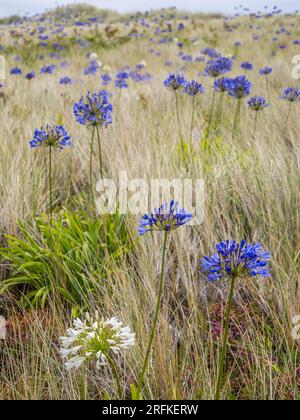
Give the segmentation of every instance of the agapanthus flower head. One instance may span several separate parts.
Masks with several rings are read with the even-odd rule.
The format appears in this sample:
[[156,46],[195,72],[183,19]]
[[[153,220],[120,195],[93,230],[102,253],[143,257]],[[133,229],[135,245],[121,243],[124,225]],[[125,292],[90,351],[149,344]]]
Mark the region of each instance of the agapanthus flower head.
[[73,328],[67,329],[66,336],[60,337],[61,346],[60,353],[65,362],[65,366],[68,370],[73,369],[78,369],[84,363],[89,361],[94,362],[97,369],[107,364],[110,357],[119,354],[125,350],[129,349],[135,345],[135,335],[128,326],[123,326],[123,322],[114,317],[106,320],[100,317],[97,311],[93,319],[88,313],[83,320],[78,318],[73,321]]
[[121,89],[123,89],[128,88],[129,84],[128,86],[127,79],[117,78],[115,81],[115,87]]
[[77,122],[83,125],[90,126],[95,126],[104,127],[112,123],[112,112],[113,108],[111,103],[109,101],[109,97],[108,92],[104,91],[100,91],[92,93],[88,92],[86,98],[82,97],[79,102],[74,104],[73,110]]
[[103,74],[101,77],[103,87],[104,86],[105,86],[109,85],[112,79],[111,78],[109,74]]
[[22,70],[20,68],[16,67],[15,67],[11,69],[10,72],[11,75],[20,75],[22,74]]
[[47,65],[42,67],[41,69],[41,73],[44,74],[53,74],[54,70],[55,70],[56,66],[52,64],[53,65]]
[[185,85],[186,82],[184,76],[180,74],[170,74],[168,78],[164,81],[164,86],[173,90],[177,90],[181,88]]
[[183,87],[183,93],[185,93],[192,97],[205,93],[205,89],[202,84],[197,82],[197,81],[194,80],[190,82],[186,82]]
[[30,148],[45,147],[52,147],[61,149],[72,144],[70,140],[70,136],[64,127],[59,125],[53,126],[48,125],[44,128],[34,130],[34,134],[33,139],[29,142]]
[[213,282],[223,279],[228,279],[233,277],[238,278],[248,278],[258,276],[266,277],[270,276],[270,269],[268,265],[270,258],[270,252],[264,251],[261,244],[248,244],[244,239],[239,243],[228,239],[227,241],[218,243],[215,248],[217,252],[213,255],[204,257],[201,264],[202,270],[207,276],[208,280]]
[[59,82],[62,85],[68,85],[73,83],[72,79],[70,77],[66,76],[62,78],[61,78]]
[[168,206],[168,204],[163,205],[157,209],[155,209],[153,213],[145,214],[140,221],[138,231],[139,235],[142,235],[147,232],[152,231],[166,231],[168,232],[176,229],[182,226],[191,221],[192,217],[192,214],[187,213],[185,209],[180,209],[177,202],[176,203],[173,199]]
[[281,99],[290,102],[299,102],[300,100],[300,91],[298,88],[294,88],[290,87],[291,88],[288,88],[283,91],[283,95],[279,98]]
[[249,62],[244,62],[243,64],[242,62],[241,68],[245,70],[253,70],[253,64]]
[[130,73],[126,71],[122,71],[118,73],[117,72],[116,78],[119,79],[124,80],[129,79],[130,75]]
[[270,67],[264,67],[262,68],[261,68],[259,72],[261,76],[262,75],[263,76],[264,75],[268,75],[272,73],[273,69]]
[[204,74],[211,77],[215,78],[219,77],[224,74],[231,71],[233,63],[232,60],[226,57],[221,57],[217,59],[209,61],[205,69]]
[[226,92],[228,91],[231,79],[226,77],[222,77],[214,81],[213,87],[216,92]]
[[260,111],[269,106],[267,103],[265,98],[258,96],[254,96],[248,101],[248,105],[251,110],[256,111]]
[[25,77],[27,80],[31,80],[36,77],[36,75],[34,71],[30,72],[25,75]]
[[237,99],[240,99],[249,96],[251,89],[252,85],[250,81],[244,76],[238,76],[237,78],[231,79],[229,83],[228,90],[229,95]]

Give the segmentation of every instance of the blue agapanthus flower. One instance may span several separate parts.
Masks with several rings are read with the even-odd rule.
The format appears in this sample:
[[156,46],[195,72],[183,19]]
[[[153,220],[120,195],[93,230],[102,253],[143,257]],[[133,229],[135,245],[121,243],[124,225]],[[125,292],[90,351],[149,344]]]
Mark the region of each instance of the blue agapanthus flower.
[[254,96],[248,101],[248,105],[250,109],[256,111],[260,111],[269,106],[267,103],[265,98],[258,96]]
[[64,127],[59,125],[53,126],[48,125],[44,128],[34,130],[34,134],[33,139],[29,142],[30,148],[45,147],[52,147],[61,149],[72,144],[70,140],[70,136]]
[[231,79],[229,83],[228,90],[229,95],[237,99],[240,99],[250,95],[252,85],[250,81],[244,76],[238,76],[237,78]]
[[178,203],[173,200],[169,204],[162,205],[159,209],[155,209],[153,213],[145,214],[140,221],[138,232],[140,236],[147,232],[152,231],[170,231],[174,230],[187,223],[191,221],[193,215],[188,213],[183,209],[178,209]]
[[34,71],[30,72],[25,75],[25,77],[27,80],[31,80],[36,77],[36,75]]
[[231,71],[233,63],[232,60],[226,57],[221,57],[217,59],[209,61],[204,71],[204,74],[211,77],[216,78],[221,76],[222,75]]
[[11,75],[20,75],[22,74],[22,70],[20,68],[16,67],[15,67],[11,69],[10,72]]
[[226,92],[228,91],[231,79],[226,77],[222,77],[214,81],[213,87],[216,92]]
[[104,91],[101,91],[92,93],[88,92],[86,98],[82,97],[79,102],[74,104],[73,110],[77,122],[83,125],[92,126],[106,126],[112,123],[112,112],[113,108],[111,103],[109,101],[109,97],[108,92]]
[[89,66],[84,69],[84,75],[95,75],[99,69],[100,67],[99,63],[95,60],[92,60],[89,65]]
[[262,68],[261,68],[259,72],[262,76],[271,74],[273,70],[271,67],[264,67]]
[[270,269],[268,265],[270,258],[270,252],[264,251],[261,244],[248,244],[244,239],[239,243],[228,239],[227,241],[218,243],[215,248],[217,252],[215,255],[203,257],[201,265],[203,273],[207,275],[208,280],[213,282],[223,279],[228,279],[233,277],[240,278],[247,278],[257,276],[267,277],[270,276]]
[[66,77],[61,78],[59,82],[62,85],[69,85],[73,83],[72,79],[70,77],[66,76]]
[[183,89],[182,91],[190,96],[196,96],[196,95],[205,93],[205,89],[202,84],[197,82],[197,81],[194,80],[190,82],[186,82],[183,87]]
[[185,85],[186,81],[183,75],[179,74],[175,75],[176,74],[170,74],[168,78],[164,81],[164,86],[173,90],[177,90]]
[[110,84],[112,79],[111,78],[109,74],[103,74],[101,77],[103,87],[104,86],[106,86]]
[[245,70],[249,70],[247,71],[253,70],[254,67],[252,63],[248,62],[244,62],[243,64],[242,62],[241,68]]
[[298,88],[294,88],[290,87],[290,88],[285,89],[282,96],[281,95],[280,99],[290,102],[296,102],[300,101],[300,91]]
[[115,83],[114,83],[116,88],[123,89],[128,88],[129,84],[128,86],[127,79],[116,78]]
[[54,70],[55,70],[56,66],[52,64],[53,65],[47,65],[42,67],[41,69],[41,73],[44,74],[53,74]]
[[122,71],[118,73],[117,72],[116,78],[122,80],[124,80],[129,79],[130,75],[130,73],[126,71]]

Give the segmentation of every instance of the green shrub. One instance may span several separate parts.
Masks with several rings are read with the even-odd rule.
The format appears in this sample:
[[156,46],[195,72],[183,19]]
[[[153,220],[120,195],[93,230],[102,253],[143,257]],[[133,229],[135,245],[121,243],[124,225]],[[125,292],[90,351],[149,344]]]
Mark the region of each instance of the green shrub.
[[[45,215],[36,219],[35,226],[31,227],[22,222],[18,224],[20,233],[19,237],[4,235],[8,246],[0,248],[0,259],[7,261],[10,265],[10,272],[8,278],[1,283],[0,293],[2,294],[12,289],[20,294],[20,303],[25,307],[30,305],[43,308],[47,302],[54,298],[70,303],[75,310],[84,310],[96,290],[100,290],[107,275],[111,263],[125,256],[129,250],[130,242],[123,220],[119,215],[92,219],[85,214],[75,214],[63,212],[51,227]],[[106,284],[105,289],[109,290]]]

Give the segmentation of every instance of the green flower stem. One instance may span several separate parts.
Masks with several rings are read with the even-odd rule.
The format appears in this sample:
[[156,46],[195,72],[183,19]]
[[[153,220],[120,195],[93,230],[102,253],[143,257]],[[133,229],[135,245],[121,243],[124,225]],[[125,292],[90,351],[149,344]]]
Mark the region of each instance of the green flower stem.
[[98,148],[99,158],[99,162],[100,170],[101,180],[103,180],[103,171],[102,156],[101,143],[100,138],[100,134],[98,125],[96,126],[97,136]]
[[287,116],[285,124],[283,129],[282,134],[283,135],[285,134],[286,128],[287,128],[291,113],[292,107],[292,102],[290,102]]
[[95,125],[93,128],[92,137],[90,145],[90,193],[91,201],[93,200],[94,194],[93,187],[94,189],[93,176],[93,153],[94,143],[95,129],[96,131]]
[[208,133],[209,131],[210,130],[213,117],[215,101],[216,92],[217,91],[213,90],[213,93],[211,106],[209,118],[208,125]]
[[240,97],[237,101],[236,111],[235,113],[233,129],[233,139],[237,133],[239,126],[240,115],[241,107],[241,101]]
[[234,289],[236,278],[234,275],[231,280],[231,284],[230,289],[227,305],[226,314],[225,329],[224,334],[222,351],[220,359],[219,368],[217,387],[216,394],[216,400],[220,400],[221,389],[223,381],[224,367],[224,365],[227,354],[228,335],[229,331],[230,317],[232,306]]
[[50,224],[52,227],[52,222],[53,218],[52,214],[53,202],[52,181],[52,146],[49,146],[49,168],[48,172],[49,178],[49,191],[50,195],[49,212]]
[[122,401],[124,398],[124,394],[118,372],[116,365],[113,359],[107,354],[106,353],[106,357],[108,361],[114,375],[117,385],[119,397]]
[[192,142],[192,138],[194,126],[195,114],[195,96],[193,96],[192,101],[192,115],[191,120],[190,137],[190,142]]
[[145,358],[141,374],[139,379],[137,391],[138,397],[140,394],[144,379],[144,377],[148,363],[149,358],[154,338],[158,320],[159,313],[160,309],[164,286],[164,277],[165,261],[167,246],[168,231],[166,229],[165,233],[163,249],[161,269],[160,281],[155,314],[152,328],[149,341]]
[[178,130],[181,143],[182,150],[184,153],[184,145],[182,136],[181,127],[180,117],[179,110],[179,101],[178,94],[177,90],[174,91],[175,93],[176,111],[178,127]]
[[258,116],[258,112],[260,111],[255,111],[255,115],[254,128],[253,136],[255,139],[257,128]]

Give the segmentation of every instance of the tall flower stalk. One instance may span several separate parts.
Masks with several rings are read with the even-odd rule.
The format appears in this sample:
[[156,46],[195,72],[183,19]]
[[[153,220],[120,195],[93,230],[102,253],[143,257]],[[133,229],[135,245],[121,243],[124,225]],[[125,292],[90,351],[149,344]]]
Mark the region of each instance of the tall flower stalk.
[[177,121],[178,129],[179,136],[183,153],[185,152],[184,144],[182,136],[181,125],[179,107],[179,102],[178,91],[179,89],[184,87],[186,81],[183,75],[177,74],[179,75],[171,74],[170,74],[168,78],[164,81],[164,86],[173,91],[175,96],[175,104]]
[[144,361],[140,377],[138,382],[137,395],[140,396],[141,390],[144,382],[144,378],[148,364],[158,322],[164,288],[164,280],[165,264],[167,249],[167,242],[170,232],[179,228],[192,220],[192,215],[188,213],[183,209],[178,209],[178,203],[175,203],[172,199],[170,205],[162,205],[159,209],[155,209],[154,213],[144,215],[140,222],[138,230],[139,235],[142,235],[150,231],[160,231],[164,232],[164,241],[162,253],[162,259],[158,292],[154,318]]
[[294,88],[290,87],[292,88],[288,88],[283,91],[283,95],[279,98],[289,103],[289,105],[286,119],[283,128],[282,134],[285,134],[289,121],[291,115],[293,103],[300,102],[300,91],[298,88]]
[[265,98],[257,96],[253,97],[248,101],[248,105],[250,109],[250,110],[254,111],[255,115],[254,123],[253,136],[255,139],[256,134],[258,118],[258,114],[262,111],[267,107],[270,105],[266,102]]
[[68,328],[65,336],[60,337],[61,346],[60,353],[65,362],[66,370],[79,369],[84,363],[91,362],[95,364],[96,369],[100,369],[102,366],[109,365],[116,381],[118,393],[120,399],[124,399],[124,393],[118,372],[117,366],[114,358],[125,350],[129,349],[135,345],[135,335],[129,327],[124,327],[122,322],[114,317],[107,320],[101,318],[97,311],[93,318],[88,313],[83,320],[78,318],[74,320],[72,328]]
[[[208,62],[204,71],[204,75],[211,77],[215,79],[231,71],[233,63],[232,60],[226,57],[219,57],[219,58],[212,60]],[[216,92],[218,91],[214,86],[210,111],[209,113],[208,126],[207,130],[209,132],[213,121],[215,104],[216,96]]]
[[229,95],[237,100],[233,126],[233,130],[232,135],[234,139],[239,129],[242,100],[246,97],[250,95],[252,85],[248,79],[244,76],[239,76],[230,80],[228,83],[228,91]]
[[48,148],[48,175],[49,197],[49,217],[50,223],[52,226],[53,214],[53,196],[52,175],[52,171],[53,149],[62,149],[67,146],[71,146],[70,136],[66,130],[63,126],[53,126],[47,125],[45,128],[41,127],[41,129],[35,129],[33,139],[29,142],[30,148]]
[[203,85],[193,80],[193,81],[185,83],[182,92],[192,97],[192,108],[191,119],[190,134],[189,139],[190,137],[190,142],[192,141],[193,129],[194,129],[195,109],[195,100],[198,95],[205,93],[205,89],[204,89]]
[[215,282],[223,280],[230,280],[230,288],[227,302],[225,323],[224,328],[223,343],[220,357],[215,399],[220,400],[224,377],[224,367],[227,355],[228,345],[228,337],[230,322],[230,318],[233,301],[235,285],[238,279],[247,279],[258,276],[265,277],[270,277],[270,270],[268,265],[270,258],[270,253],[263,250],[261,244],[249,244],[243,240],[239,243],[229,240],[219,243],[215,246],[217,253],[211,256],[207,256],[202,259],[202,270],[205,274],[210,282]]
[[83,96],[78,103],[75,103],[73,108],[76,121],[80,124],[92,128],[92,133],[90,145],[90,193],[93,198],[94,192],[93,177],[94,179],[93,161],[95,134],[97,135],[99,166],[99,168],[101,179],[103,179],[103,164],[100,135],[100,128],[106,127],[112,123],[112,112],[113,108],[111,103],[109,101],[109,95],[107,91],[99,91],[92,94],[88,92],[85,99]]

